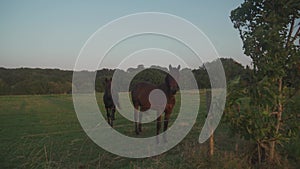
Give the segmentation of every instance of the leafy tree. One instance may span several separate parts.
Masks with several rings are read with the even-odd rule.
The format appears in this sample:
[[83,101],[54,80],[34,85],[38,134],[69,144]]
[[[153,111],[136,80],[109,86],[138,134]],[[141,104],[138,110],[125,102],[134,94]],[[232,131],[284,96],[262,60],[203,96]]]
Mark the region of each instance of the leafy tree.
[[219,60],[221,60],[225,73],[226,77],[226,81],[228,82],[235,79],[236,77],[240,76],[244,76],[245,72],[245,70],[243,66],[242,65],[231,58],[222,58]]
[[[272,0],[246,0],[240,6],[232,11],[230,17],[234,25],[234,28],[238,29],[241,38],[243,42],[244,53],[252,59],[253,63],[253,73],[251,79],[251,83],[247,89],[246,95],[248,96],[252,114],[245,119],[244,124],[238,125],[241,134],[246,135],[250,135],[251,139],[256,141],[260,149],[264,151],[270,162],[275,160],[275,150],[276,144],[288,139],[284,126],[289,124],[284,123],[283,114],[285,106],[290,97],[288,91],[291,87],[288,83],[289,71],[297,66],[300,58],[299,48],[300,26],[299,20],[300,18],[300,4],[298,0],[288,0],[284,1]],[[252,121],[255,128],[246,131],[242,131],[244,127]],[[256,121],[258,119],[262,120]]]
[[197,84],[199,88],[200,89],[204,89],[211,88],[209,79],[208,74],[204,66],[204,65],[200,67],[198,68],[200,69],[195,69],[192,71],[194,75],[197,82]]
[[9,94],[10,90],[10,89],[6,82],[1,79],[0,80],[0,95],[2,95]]

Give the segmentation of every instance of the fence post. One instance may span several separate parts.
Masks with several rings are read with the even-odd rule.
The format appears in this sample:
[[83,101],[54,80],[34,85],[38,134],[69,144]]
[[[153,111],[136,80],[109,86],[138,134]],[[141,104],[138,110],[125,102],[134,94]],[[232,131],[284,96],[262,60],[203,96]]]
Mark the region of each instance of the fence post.
[[[209,118],[212,118],[208,115],[211,103],[211,90],[206,89],[206,106],[207,118],[209,121]],[[214,134],[212,130],[211,131],[210,126],[209,124],[209,129],[211,133],[211,135],[209,139],[209,155],[212,156],[213,156],[214,152]]]

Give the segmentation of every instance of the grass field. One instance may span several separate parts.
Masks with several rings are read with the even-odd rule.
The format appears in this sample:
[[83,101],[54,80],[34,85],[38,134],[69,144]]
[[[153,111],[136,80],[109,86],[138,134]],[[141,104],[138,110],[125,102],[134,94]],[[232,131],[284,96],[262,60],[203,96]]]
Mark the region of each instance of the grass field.
[[[186,168],[249,168],[243,154],[235,153],[234,146],[237,139],[228,136],[226,125],[221,123],[215,133],[216,151],[215,155],[212,159],[207,155],[208,151],[208,143],[199,144],[198,139],[205,117],[205,99],[203,91],[201,93],[201,106],[199,112],[197,121],[192,130],[182,142],[168,152],[155,157],[140,159],[123,158],[105,151],[95,144],[83,131],[77,119],[74,109],[71,95],[12,96],[0,96],[0,103],[0,168]],[[134,124],[117,113],[115,124],[115,129],[130,136],[134,136]],[[139,137],[147,137],[155,134],[155,123],[144,125],[143,134]],[[102,94],[96,94],[100,108],[103,112]],[[171,121],[174,121],[178,112],[178,103],[171,117]],[[247,144],[239,148],[241,149],[247,149]],[[119,144],[117,139],[113,144]],[[242,146],[244,142],[239,142]]]

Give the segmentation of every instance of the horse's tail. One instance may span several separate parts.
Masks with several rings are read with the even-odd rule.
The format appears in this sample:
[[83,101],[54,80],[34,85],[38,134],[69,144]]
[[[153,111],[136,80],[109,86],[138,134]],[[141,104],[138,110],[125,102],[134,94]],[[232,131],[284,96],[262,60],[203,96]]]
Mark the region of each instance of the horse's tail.
[[121,108],[119,101],[118,102],[117,100],[116,105],[120,110]]
[[114,94],[115,101],[114,99],[115,103],[114,102],[115,106],[117,106],[120,110],[121,108],[121,106],[120,106],[118,93]]

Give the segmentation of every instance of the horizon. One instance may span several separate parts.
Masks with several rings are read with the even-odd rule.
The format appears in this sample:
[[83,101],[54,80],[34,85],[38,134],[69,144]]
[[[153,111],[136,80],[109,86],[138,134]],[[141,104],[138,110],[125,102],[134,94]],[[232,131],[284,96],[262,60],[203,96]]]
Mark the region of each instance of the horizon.
[[[168,66],[152,65],[148,66],[142,65],[144,64],[140,64],[134,67],[129,67],[125,69],[119,68],[110,68],[106,67],[98,68],[96,71],[107,69],[108,70],[122,70],[126,72],[129,70],[127,69],[138,69],[139,66],[143,66],[144,69],[156,69],[152,67],[159,67],[168,69]],[[0,66],[0,69],[34,69],[53,70],[70,71],[74,71],[74,69],[64,69],[58,68],[40,67],[6,67]],[[241,63],[232,58],[219,58],[222,59],[231,59],[235,62],[239,64],[245,69],[248,65],[244,65]],[[181,69],[179,70],[188,69],[193,70],[198,69],[203,67],[203,65],[199,65],[199,67],[195,68],[185,67],[181,67]],[[78,71],[85,71],[92,72],[94,71],[84,69],[82,70],[75,70]],[[214,61],[207,61],[209,62],[205,62],[204,65],[208,63],[212,63]],[[170,65],[173,66],[177,66],[175,65]],[[250,66],[249,66],[250,68],[252,67]]]

